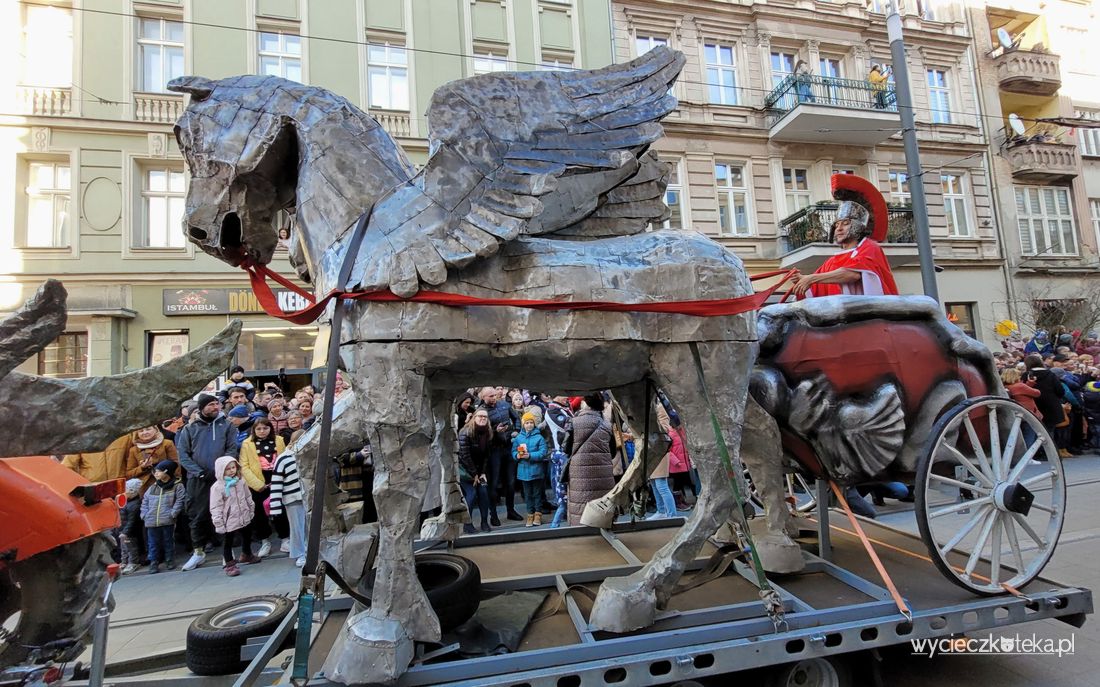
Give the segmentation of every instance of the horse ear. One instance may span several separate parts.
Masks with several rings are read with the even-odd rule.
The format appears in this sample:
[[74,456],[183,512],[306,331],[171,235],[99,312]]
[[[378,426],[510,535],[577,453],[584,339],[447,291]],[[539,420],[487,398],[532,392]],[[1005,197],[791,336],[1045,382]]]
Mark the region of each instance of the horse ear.
[[171,80],[167,85],[168,90],[180,93],[187,93],[192,96],[192,100],[199,101],[207,99],[212,93],[216,83],[202,76],[183,76]]

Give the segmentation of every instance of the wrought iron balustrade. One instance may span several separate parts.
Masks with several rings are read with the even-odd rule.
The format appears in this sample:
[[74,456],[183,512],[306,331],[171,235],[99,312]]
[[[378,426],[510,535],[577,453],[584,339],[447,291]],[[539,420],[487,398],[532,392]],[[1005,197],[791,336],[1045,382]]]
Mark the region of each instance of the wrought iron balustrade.
[[[838,208],[838,203],[818,203],[802,209],[780,221],[780,240],[783,254],[789,253],[802,247],[814,243],[828,243],[831,226],[835,220]],[[889,223],[885,243],[915,243],[915,229],[911,207],[889,207],[888,212]]]
[[892,86],[887,85],[883,88],[875,88],[869,81],[804,74],[793,74],[788,76],[773,89],[765,99],[765,107],[768,112],[769,126],[775,125],[801,104],[809,104],[848,109],[891,112],[897,112],[896,93]]

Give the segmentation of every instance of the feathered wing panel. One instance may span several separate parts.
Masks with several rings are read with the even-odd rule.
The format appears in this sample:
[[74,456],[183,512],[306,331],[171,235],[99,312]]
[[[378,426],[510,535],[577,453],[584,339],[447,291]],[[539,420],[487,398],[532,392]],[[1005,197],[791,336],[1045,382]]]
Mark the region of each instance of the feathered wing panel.
[[[549,233],[568,228],[572,235],[617,235],[662,216],[653,202],[665,172],[656,159],[639,158],[663,133],[658,121],[674,109],[678,101],[667,92],[685,63],[682,54],[660,47],[631,62],[596,70],[488,74],[447,84],[436,91],[428,112],[431,156],[423,171],[407,185],[399,188],[373,209],[367,236],[356,263],[352,285],[367,289],[388,288],[402,297],[416,294],[421,281],[432,286],[444,282],[449,270],[495,253],[501,243],[525,233]],[[635,202],[652,212],[644,222],[628,206]],[[579,226],[591,216],[593,223],[586,232]],[[606,228],[593,232],[598,223]]]
[[[655,152],[650,150],[641,157],[637,172],[607,192],[600,195],[596,201],[595,210],[575,223],[552,232],[557,236],[584,238],[598,238],[636,234],[644,231],[649,224],[663,221],[669,218],[670,212],[664,198],[671,172],[671,164],[659,160]],[[567,177],[559,181],[559,192],[566,179],[580,178],[584,184],[583,177]]]

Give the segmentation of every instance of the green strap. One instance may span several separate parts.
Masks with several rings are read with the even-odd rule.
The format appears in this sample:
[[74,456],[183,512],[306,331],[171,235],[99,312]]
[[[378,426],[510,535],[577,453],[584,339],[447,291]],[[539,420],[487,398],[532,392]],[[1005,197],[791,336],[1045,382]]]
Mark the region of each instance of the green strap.
[[786,625],[781,597],[769,583],[759,557],[743,507],[746,501],[742,494],[735,469],[711,400],[697,343],[692,341],[689,345],[695,365],[704,402],[707,406],[719,453],[729,481],[736,503],[733,513],[748,544],[750,556],[761,598],[777,630]]

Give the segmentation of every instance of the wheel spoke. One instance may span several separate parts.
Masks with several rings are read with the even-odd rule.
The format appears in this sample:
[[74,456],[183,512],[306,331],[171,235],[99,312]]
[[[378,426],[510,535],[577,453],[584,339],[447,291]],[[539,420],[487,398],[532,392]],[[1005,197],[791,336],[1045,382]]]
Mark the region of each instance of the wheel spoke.
[[990,581],[993,586],[999,586],[1001,558],[1001,533],[1004,519],[999,513],[994,512],[995,519],[992,533],[990,565]]
[[1012,517],[1036,544],[1041,548],[1047,545],[1026,520],[1019,513],[1012,513]]
[[1006,480],[1010,482],[1018,479],[1036,453],[1043,447],[1043,442],[1041,438],[1037,438],[1035,442],[1029,446],[1027,450],[1021,457],[1019,461]]
[[994,508],[988,515],[976,542],[969,556],[965,570],[965,574],[968,578],[972,575],[983,549],[998,518],[998,511]]
[[945,444],[944,448],[948,450],[958,462],[964,466],[970,474],[990,488],[994,487],[994,482],[977,468],[970,460],[954,447]]
[[1046,471],[1020,481],[1019,484],[1026,487],[1039,482],[1050,479],[1056,479],[1057,473],[1052,470],[1048,472]]
[[988,420],[990,444],[990,455],[993,462],[997,482],[1003,480],[1007,471],[1007,462],[1002,460],[999,427],[997,420],[997,405],[992,405],[988,407]]
[[940,553],[942,558],[946,559],[948,552],[955,548],[987,515],[987,510],[993,507],[986,504],[981,506],[971,519],[955,535],[945,546],[940,549]]
[[985,454],[968,413],[963,413],[963,424],[965,428],[975,455],[983,470],[991,480],[996,480],[996,475]]
[[1005,531],[1016,562],[1018,573],[1022,573],[1025,567],[1022,551],[1015,528],[1015,525],[1012,518],[1005,518],[1004,523]]
[[1031,507],[1047,513],[1053,515],[1055,512],[1053,508],[1044,504],[1043,504],[1036,501],[1031,504]]
[[[1020,436],[1023,419],[1021,415],[1014,415],[1013,422],[1004,447],[1002,452],[1003,464],[1006,466],[1005,473],[1011,473],[1007,468],[1012,466],[1013,455]],[[1021,459],[1018,465],[1026,465],[1027,461]]]
[[984,494],[989,494],[991,490],[981,485],[970,484],[950,478],[945,476],[932,473],[929,478],[958,488],[964,490],[972,491]]
[[933,519],[959,511],[968,508],[975,508],[991,502],[992,496],[988,495],[971,501],[963,501],[951,504],[951,505],[936,509],[928,512],[928,519]]

